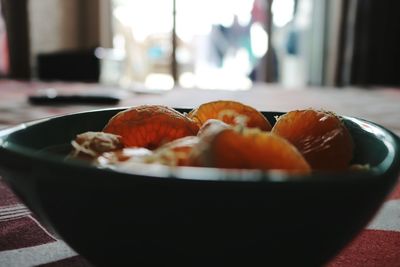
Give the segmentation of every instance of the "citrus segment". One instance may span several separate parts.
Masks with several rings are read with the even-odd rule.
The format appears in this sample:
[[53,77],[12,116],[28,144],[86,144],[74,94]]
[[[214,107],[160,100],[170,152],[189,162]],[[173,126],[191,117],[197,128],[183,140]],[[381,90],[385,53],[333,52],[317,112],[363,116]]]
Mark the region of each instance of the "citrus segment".
[[158,105],[142,105],[125,110],[120,112],[110,119],[107,125],[104,127],[103,132],[115,134],[121,136],[123,142],[126,147],[144,147],[150,149],[154,149],[167,142],[183,137],[197,134],[198,128],[197,124],[179,112],[169,107]]
[[283,170],[291,172],[306,173],[310,171],[309,165],[296,148],[286,140],[276,135],[270,133],[252,129],[246,129],[241,132],[231,129],[225,129],[216,133],[212,139],[207,143],[202,143],[203,147],[199,150],[203,152],[197,155],[197,160],[201,165],[209,167],[243,169],[279,170]]
[[233,101],[220,100],[206,103],[201,105],[197,108],[191,111],[188,115],[188,117],[194,120],[200,128],[208,119],[217,119],[231,125],[236,125],[244,122],[245,126],[251,128],[259,128],[260,130],[267,131],[271,130],[271,126],[267,119],[258,111],[252,107],[239,102]]
[[302,153],[313,169],[318,170],[342,170],[347,169],[353,156],[353,144],[351,136],[348,130],[338,116],[330,112],[320,111],[310,109],[305,110],[298,110],[289,112],[279,118],[273,128],[272,132],[283,137],[293,144]]

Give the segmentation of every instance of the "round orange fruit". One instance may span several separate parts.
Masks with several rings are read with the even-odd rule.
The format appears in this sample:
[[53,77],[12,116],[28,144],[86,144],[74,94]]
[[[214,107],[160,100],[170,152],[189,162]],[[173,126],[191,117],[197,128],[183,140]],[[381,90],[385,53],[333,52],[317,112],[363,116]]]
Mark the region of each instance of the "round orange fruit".
[[217,119],[231,125],[235,125],[239,124],[244,123],[243,127],[244,126],[251,128],[259,128],[260,130],[267,131],[271,130],[271,126],[267,119],[263,116],[261,112],[250,106],[234,101],[219,100],[202,104],[197,108],[191,111],[188,115],[188,117],[195,121],[200,128],[208,119]]
[[340,118],[331,112],[319,111],[312,109],[298,110],[289,112],[279,117],[271,132],[283,137],[293,144],[302,154],[314,170],[342,170],[347,169],[353,156],[353,142],[350,133],[343,123]]
[[103,132],[115,134],[121,136],[123,144],[127,147],[142,147],[150,149],[154,149],[168,142],[182,137],[196,135],[199,128],[196,123],[179,112],[174,109],[160,105],[141,105],[120,112],[110,119],[106,126],[104,127]]
[[308,173],[310,170],[310,166],[304,158],[296,148],[286,140],[274,134],[254,129],[245,129],[241,132],[230,128],[218,131],[211,139],[209,135],[207,141],[199,144],[204,146],[197,150],[200,152],[193,161],[198,162],[200,166],[235,169],[249,169],[272,170],[282,170],[290,172],[303,173]]

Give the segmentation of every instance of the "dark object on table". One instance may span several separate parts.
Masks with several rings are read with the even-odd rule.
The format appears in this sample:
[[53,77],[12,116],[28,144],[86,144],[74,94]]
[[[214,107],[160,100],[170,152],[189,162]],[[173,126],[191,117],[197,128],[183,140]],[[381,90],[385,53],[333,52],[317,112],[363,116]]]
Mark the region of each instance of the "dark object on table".
[[89,49],[87,50],[63,51],[46,54],[39,54],[37,58],[37,64],[38,78],[41,80],[80,81],[89,82],[98,82],[100,75],[100,60],[95,54],[95,49]]
[[[400,168],[399,141],[397,137],[383,128],[367,121],[347,117],[343,118],[355,141],[355,163],[370,164],[371,170],[367,171],[336,173],[318,173],[293,179],[289,176],[253,171],[226,171],[214,169],[190,168],[146,168],[131,174],[96,168],[82,162],[65,161],[64,156],[70,149],[69,143],[78,133],[101,130],[109,119],[122,109],[110,109],[65,116],[33,122],[0,131],[0,165],[1,173],[14,190],[44,222],[50,225],[78,252],[97,265],[113,266],[129,263],[133,266],[161,265],[168,266],[320,266],[333,256],[365,226],[377,210],[397,180]],[[278,113],[264,113],[271,122]]]
[[61,95],[63,94],[57,95],[49,95],[44,94],[40,95],[32,95],[28,97],[28,101],[32,104],[37,105],[63,105],[86,104],[95,104],[114,105],[119,103],[120,99],[116,96],[101,94],[97,94],[95,95],[91,94],[87,94]]

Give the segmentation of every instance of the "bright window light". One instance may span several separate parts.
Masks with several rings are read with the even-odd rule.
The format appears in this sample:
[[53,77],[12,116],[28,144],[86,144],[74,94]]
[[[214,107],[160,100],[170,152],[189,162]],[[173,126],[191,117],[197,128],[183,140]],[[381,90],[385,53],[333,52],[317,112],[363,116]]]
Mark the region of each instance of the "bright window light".
[[143,41],[152,34],[159,33],[168,33],[172,31],[172,6],[170,1],[148,0],[145,1],[137,0],[124,1],[124,5],[119,6],[114,9],[114,17],[123,24],[130,27],[136,40]]
[[254,23],[251,27],[250,31],[251,45],[252,50],[254,55],[258,58],[262,58],[266,53],[268,50],[268,35],[260,23]]
[[179,80],[180,85],[185,88],[192,88],[196,86],[196,76],[191,72],[185,72],[180,75]]
[[148,75],[147,76],[145,80],[145,87],[153,89],[162,90],[169,90],[173,88],[174,86],[174,81],[171,75],[167,74],[157,73],[152,73]]
[[288,23],[293,20],[294,14],[294,0],[275,0],[277,1],[273,1],[272,8],[273,17],[273,21],[274,25],[278,27],[282,27],[286,25]]

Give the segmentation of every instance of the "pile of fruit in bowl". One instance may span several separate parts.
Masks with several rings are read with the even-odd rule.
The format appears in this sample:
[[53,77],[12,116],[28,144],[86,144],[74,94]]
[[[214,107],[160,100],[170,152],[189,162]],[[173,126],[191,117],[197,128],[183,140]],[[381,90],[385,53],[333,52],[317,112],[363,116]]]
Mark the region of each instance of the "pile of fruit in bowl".
[[126,169],[138,163],[153,164],[163,164],[169,166],[185,166],[239,169],[278,170],[288,172],[305,174],[314,171],[339,171],[355,169],[351,161],[353,157],[353,143],[351,135],[339,116],[331,112],[309,109],[291,111],[278,117],[273,127],[262,113],[250,106],[237,102],[223,100],[205,103],[185,114],[179,112],[169,107],[157,105],[143,105],[124,110],[112,117],[100,132],[91,131],[79,134],[72,142],[74,150],[70,156],[74,158],[89,159],[96,166]]

